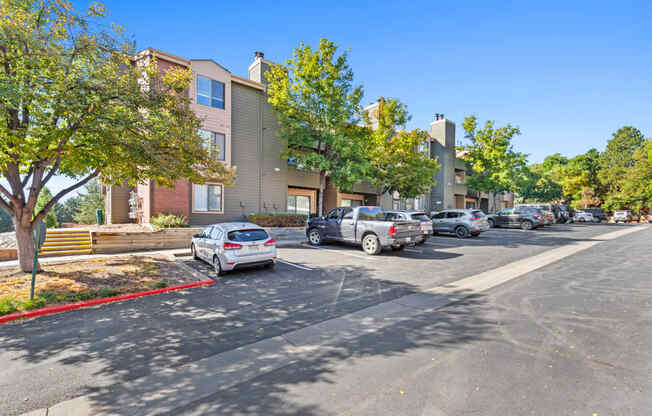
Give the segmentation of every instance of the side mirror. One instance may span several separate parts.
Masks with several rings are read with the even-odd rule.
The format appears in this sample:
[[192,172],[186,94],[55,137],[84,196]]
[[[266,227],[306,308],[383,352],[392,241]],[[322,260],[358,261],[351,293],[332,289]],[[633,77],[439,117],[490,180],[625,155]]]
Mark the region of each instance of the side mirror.
[[202,234],[195,234],[194,233],[193,238],[202,238]]

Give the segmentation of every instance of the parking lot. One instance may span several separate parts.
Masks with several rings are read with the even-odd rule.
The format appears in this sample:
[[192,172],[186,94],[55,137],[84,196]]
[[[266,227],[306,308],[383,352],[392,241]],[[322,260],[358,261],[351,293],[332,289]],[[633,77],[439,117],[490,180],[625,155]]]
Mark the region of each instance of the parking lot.
[[[83,394],[93,392],[96,402],[112,402],[110,390],[101,388],[159,372],[293,331],[488,270],[558,247],[592,239],[628,225],[559,225],[531,231],[500,229],[491,230],[476,238],[460,239],[436,235],[424,245],[409,248],[402,252],[385,251],[377,256],[367,256],[358,247],[330,244],[315,248],[305,245],[278,248],[279,261],[274,269],[251,269],[229,273],[210,286],[54,315],[0,328],[0,340],[3,346],[0,362],[11,364],[5,379],[13,382],[4,385],[4,397],[0,404],[0,414],[13,414],[49,405]],[[213,279],[214,273],[207,264],[187,257],[178,260]],[[24,391],[36,391],[40,393],[24,401]]]

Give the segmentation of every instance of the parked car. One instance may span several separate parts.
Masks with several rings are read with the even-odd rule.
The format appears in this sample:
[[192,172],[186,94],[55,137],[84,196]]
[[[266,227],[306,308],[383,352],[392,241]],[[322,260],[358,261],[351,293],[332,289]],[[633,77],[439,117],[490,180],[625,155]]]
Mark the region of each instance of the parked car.
[[485,231],[489,230],[489,224],[485,215],[481,210],[473,209],[452,209],[438,212],[433,215],[432,219],[433,229],[434,233],[449,233],[454,234],[459,238],[466,238],[470,236],[476,236]]
[[587,208],[583,210],[583,211],[591,213],[593,217],[593,221],[596,222],[601,222],[604,220],[606,220],[606,216],[603,210],[599,208]]
[[573,218],[567,205],[562,204],[558,204],[560,205],[557,205],[559,211],[559,215],[558,222],[562,223],[571,222],[573,221]]
[[433,224],[431,218],[427,216],[425,212],[421,211],[385,211],[385,219],[389,221],[397,219],[400,220],[411,220],[420,222],[421,226],[422,236],[417,237],[416,244],[419,245],[424,243],[429,237],[433,235]]
[[261,266],[274,267],[277,255],[275,242],[262,227],[252,223],[236,223],[231,222],[211,225],[205,228],[202,233],[194,235],[191,242],[191,251],[194,258],[203,260],[213,265],[217,276],[222,276],[225,272],[246,267]]
[[515,208],[533,208],[542,210],[545,214],[544,219],[544,225],[551,225],[558,222],[566,222],[562,221],[562,217],[561,210],[557,204],[549,203],[529,203],[527,204],[520,204],[515,206]]
[[592,213],[582,210],[576,210],[574,214],[574,221],[577,222],[593,222],[594,220]]
[[330,210],[325,217],[311,218],[306,225],[306,234],[310,245],[319,245],[326,241],[338,241],[358,245],[369,255],[377,255],[385,248],[390,248],[394,250],[402,250],[407,245],[415,245],[418,238],[423,236],[420,222],[409,220],[385,220],[385,214],[379,206],[361,206],[359,207],[340,207]]
[[495,214],[491,214],[487,216],[487,220],[491,228],[496,227],[510,227],[519,228],[526,230],[530,230],[535,229],[544,225],[544,215],[541,210],[534,208],[524,208],[520,209],[514,208],[506,208]]
[[629,222],[633,220],[633,215],[631,211],[627,210],[620,210],[614,212],[614,222],[618,223],[621,222]]

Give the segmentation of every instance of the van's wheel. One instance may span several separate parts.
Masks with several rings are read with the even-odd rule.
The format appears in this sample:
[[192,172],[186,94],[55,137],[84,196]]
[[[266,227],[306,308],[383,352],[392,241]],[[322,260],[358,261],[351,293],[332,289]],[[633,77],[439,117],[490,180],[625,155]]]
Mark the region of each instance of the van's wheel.
[[376,235],[372,234],[368,234],[363,238],[362,243],[362,247],[364,252],[369,255],[376,255],[381,252],[382,248],[378,239]]
[[392,251],[401,251],[405,249],[405,245],[399,245],[395,246],[391,246]]
[[314,228],[309,231],[308,240],[310,244],[316,246],[321,245],[322,241],[322,238],[321,234],[318,229]]
[[197,255],[195,246],[193,245],[195,244],[191,244],[191,251],[192,257],[194,260],[198,260],[200,258]]
[[455,230],[455,235],[459,238],[464,239],[462,238],[466,238],[469,236],[469,232],[467,228],[463,226],[458,226]]
[[533,228],[534,227],[532,222],[528,220],[521,222],[521,228],[524,230],[532,230]]
[[495,228],[495,221],[492,219],[488,219],[488,224],[490,228]]
[[213,259],[213,265],[215,272],[216,276],[219,277],[224,275],[224,272],[222,268],[219,260],[217,256],[214,256]]

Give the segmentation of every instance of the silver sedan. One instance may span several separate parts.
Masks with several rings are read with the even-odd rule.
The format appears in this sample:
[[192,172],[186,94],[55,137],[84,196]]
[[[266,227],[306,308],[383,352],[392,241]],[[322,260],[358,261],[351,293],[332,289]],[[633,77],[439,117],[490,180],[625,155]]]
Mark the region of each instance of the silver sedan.
[[247,267],[256,266],[274,267],[277,257],[277,252],[275,242],[262,227],[252,223],[243,222],[235,223],[222,223],[211,225],[205,228],[202,233],[196,235],[192,238],[191,247],[192,256],[196,259],[201,259],[213,265],[217,276],[222,276],[224,272]]

